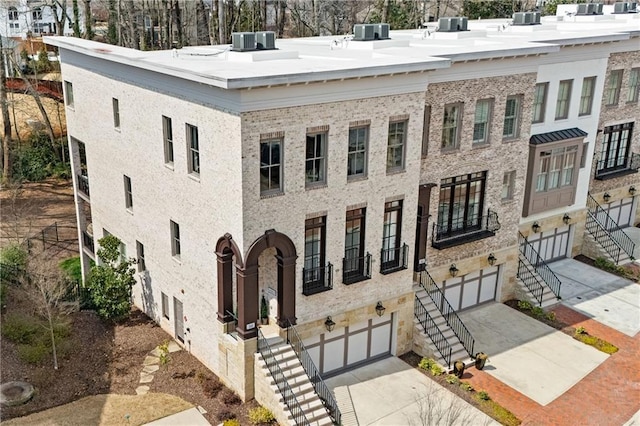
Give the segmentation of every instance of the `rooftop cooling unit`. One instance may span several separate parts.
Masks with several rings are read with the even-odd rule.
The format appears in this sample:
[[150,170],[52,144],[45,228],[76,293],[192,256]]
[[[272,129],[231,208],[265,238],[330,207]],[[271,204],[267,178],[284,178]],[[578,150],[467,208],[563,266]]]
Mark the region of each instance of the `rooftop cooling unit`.
[[638,2],[629,2],[627,3],[628,7],[628,12],[631,13],[638,13]]
[[383,23],[379,23],[381,24],[373,24],[374,28],[374,39],[381,39],[379,40],[389,39],[389,24]]
[[518,12],[513,14],[513,25],[533,25],[540,24],[540,12]]
[[375,39],[375,26],[371,24],[355,24],[354,27],[354,40],[359,41],[369,41]]
[[252,32],[240,32],[238,33],[232,33],[232,51],[251,51],[256,49],[256,34]]
[[621,13],[628,13],[628,3],[624,2],[617,2],[615,3],[614,4],[614,14]]
[[458,31],[467,31],[468,29],[468,18],[466,17],[459,17],[458,20]]
[[439,19],[438,32],[448,32],[467,31],[468,27],[468,19],[465,17],[447,17]]
[[262,50],[271,50],[275,49],[275,32],[271,31],[256,32],[256,39],[257,49]]

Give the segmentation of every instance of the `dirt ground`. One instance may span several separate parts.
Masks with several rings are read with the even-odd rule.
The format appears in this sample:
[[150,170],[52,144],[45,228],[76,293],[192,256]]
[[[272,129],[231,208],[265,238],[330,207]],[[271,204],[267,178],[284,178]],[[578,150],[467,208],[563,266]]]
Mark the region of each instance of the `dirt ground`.
[[[14,138],[18,133],[22,140],[26,139],[32,132],[44,129],[44,122],[40,112],[32,96],[18,93],[9,92],[8,96],[10,119],[12,123],[12,129]],[[66,134],[66,126],[65,109],[64,104],[49,98],[42,97],[42,102],[51,123],[57,136]],[[0,125],[3,125],[3,120],[0,114]]]
[[[28,364],[20,360],[17,345],[2,337],[1,344],[0,383],[19,380],[31,383],[35,388],[35,394],[30,402],[18,407],[2,407],[0,414],[1,421],[34,413],[73,402],[88,396],[103,394],[136,395],[145,356],[156,347],[172,338],[139,310],[134,310],[130,318],[123,323],[113,324],[102,322],[93,312],[83,311],[72,314],[72,334],[60,349],[59,369],[54,371],[51,357],[46,357],[41,365]],[[55,264],[63,259],[77,254],[78,248],[72,189],[71,182],[52,181],[26,184],[18,191],[0,190],[2,245],[17,241],[26,235],[33,235],[31,260],[46,259]],[[170,360],[157,371],[150,386],[150,392],[177,396],[189,404],[202,406],[207,412],[204,416],[214,425],[226,418],[235,417],[243,424],[249,424],[248,411],[258,405],[254,402],[242,404],[232,392],[219,384],[217,377],[185,350],[171,354]],[[2,324],[7,315],[17,312],[32,313],[34,308],[25,301],[19,288],[9,287],[6,306],[2,310]],[[58,241],[53,241],[47,231],[43,247],[41,229],[58,221]],[[59,411],[57,415],[75,417],[77,408],[72,405]],[[102,419],[100,425],[119,424]],[[62,417],[57,424],[68,424]],[[128,423],[136,424],[131,417]]]

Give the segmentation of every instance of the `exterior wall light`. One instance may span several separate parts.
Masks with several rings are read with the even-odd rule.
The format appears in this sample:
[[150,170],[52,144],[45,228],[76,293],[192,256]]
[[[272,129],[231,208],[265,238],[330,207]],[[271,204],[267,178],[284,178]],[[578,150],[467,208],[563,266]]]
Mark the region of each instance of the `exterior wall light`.
[[571,217],[566,213],[565,213],[562,219],[564,223],[568,225],[571,219]]
[[378,316],[383,316],[386,309],[382,304],[382,302],[380,301],[378,301],[376,306],[375,309]]
[[605,192],[603,196],[603,201],[604,199],[605,203],[608,203],[611,197],[611,195],[607,192]]
[[324,323],[325,327],[329,333],[330,332],[333,331],[334,327],[335,327],[335,323],[332,319],[331,316],[328,316]]
[[459,270],[454,262],[450,267],[449,270],[451,276],[455,278],[459,271]]
[[541,227],[537,221],[535,221],[532,226],[532,229],[534,233],[540,232],[539,231]]
[[496,263],[497,259],[493,253],[490,253],[487,259],[488,263],[492,266]]
[[628,191],[631,196],[634,196],[636,191],[635,186],[630,186],[629,190]]

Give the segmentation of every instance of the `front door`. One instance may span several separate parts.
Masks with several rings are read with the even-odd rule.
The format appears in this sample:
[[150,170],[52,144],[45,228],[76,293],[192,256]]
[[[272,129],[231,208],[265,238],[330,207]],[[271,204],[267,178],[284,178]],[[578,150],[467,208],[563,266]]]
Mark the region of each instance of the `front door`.
[[174,316],[175,336],[179,341],[184,343],[184,325],[183,306],[182,302],[174,297],[173,301],[174,303]]

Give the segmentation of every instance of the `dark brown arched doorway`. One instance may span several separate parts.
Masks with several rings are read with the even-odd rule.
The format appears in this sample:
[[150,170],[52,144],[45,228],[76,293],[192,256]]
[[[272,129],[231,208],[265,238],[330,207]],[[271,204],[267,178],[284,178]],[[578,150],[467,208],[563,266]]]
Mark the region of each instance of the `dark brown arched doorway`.
[[219,239],[216,245],[217,266],[218,288],[218,308],[217,317],[220,322],[227,323],[234,321],[232,314],[234,312],[233,301],[233,259],[235,255],[236,267],[240,269],[243,265],[242,256],[238,247],[230,234],[228,233]]

